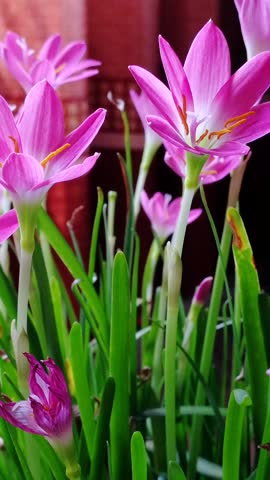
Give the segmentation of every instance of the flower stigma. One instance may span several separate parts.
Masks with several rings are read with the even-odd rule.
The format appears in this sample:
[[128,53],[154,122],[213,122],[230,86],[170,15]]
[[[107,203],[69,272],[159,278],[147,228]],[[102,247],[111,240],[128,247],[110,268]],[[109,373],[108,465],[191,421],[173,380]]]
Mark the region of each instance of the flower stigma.
[[44,169],[45,168],[48,162],[53,158],[60,153],[61,153],[65,150],[71,146],[71,144],[67,143],[65,144],[54,151],[52,152],[41,161],[41,165]]

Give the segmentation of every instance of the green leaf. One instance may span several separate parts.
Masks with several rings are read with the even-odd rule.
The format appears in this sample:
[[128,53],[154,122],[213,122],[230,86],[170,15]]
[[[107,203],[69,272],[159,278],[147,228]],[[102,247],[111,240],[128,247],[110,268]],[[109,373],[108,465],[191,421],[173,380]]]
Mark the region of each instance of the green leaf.
[[133,433],[131,440],[131,448],[132,470],[132,480],[147,480],[147,461],[144,440],[142,434],[138,431]]
[[185,476],[183,471],[180,466],[180,465],[173,461],[169,462],[169,480],[186,480],[186,476]]
[[115,390],[115,383],[113,378],[109,377],[106,382],[102,396],[96,431],[95,435],[93,453],[91,465],[90,480],[102,479],[102,477],[104,470],[104,465],[105,455],[107,448],[106,442],[109,440],[109,425],[112,407],[114,398]]
[[115,257],[113,268],[112,291],[112,309],[111,328],[110,351],[110,375],[114,378],[116,387],[115,394],[115,398],[111,418],[111,452],[112,480],[122,480],[128,477],[128,473],[130,469],[129,458],[129,360],[130,305],[129,282],[128,266],[123,252],[118,252]]
[[0,298],[4,303],[7,312],[10,318],[11,319],[12,319],[16,318],[17,314],[17,298],[16,293],[12,284],[8,278],[3,271],[3,270],[0,264]]

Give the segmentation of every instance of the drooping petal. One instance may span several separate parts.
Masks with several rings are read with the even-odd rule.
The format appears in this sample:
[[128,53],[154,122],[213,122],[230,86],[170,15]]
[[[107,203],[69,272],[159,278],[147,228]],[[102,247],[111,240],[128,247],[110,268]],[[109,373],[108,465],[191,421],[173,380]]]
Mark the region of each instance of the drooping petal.
[[19,225],[17,216],[16,211],[13,209],[0,216],[0,244],[4,242],[7,239],[18,229]]
[[77,160],[91,143],[99,131],[104,121],[106,114],[106,110],[99,108],[92,114],[76,129],[67,136],[63,143],[67,143],[71,145],[65,150],[49,162],[46,173],[46,178],[50,177],[61,170],[65,169],[69,166],[77,161]]
[[64,143],[64,115],[62,105],[52,86],[45,80],[34,86],[26,97],[22,113],[18,122],[17,126],[21,136],[23,149],[25,153],[33,156],[40,162],[50,153],[55,150]]
[[180,118],[174,103],[172,95],[170,91],[162,82],[149,72],[141,67],[135,66],[130,66],[129,68],[136,81],[140,87],[146,94],[154,105],[161,116],[165,118],[168,122],[172,123],[179,128],[181,124]]
[[37,424],[33,415],[33,411],[29,400],[28,400],[15,403],[11,402],[5,403],[0,400],[0,417],[1,417],[12,425],[23,430],[27,432],[43,435],[43,437],[47,433]]
[[212,103],[211,108],[211,118],[208,126],[209,130],[218,130],[223,127],[225,122],[236,116],[241,115],[253,110],[253,106],[259,101],[264,93],[268,88],[270,84],[270,52],[265,52],[254,57],[240,68],[223,86],[217,94]]
[[187,56],[184,67],[191,89],[196,113],[202,116],[208,113],[211,102],[221,87],[230,77],[231,70],[230,61],[230,55],[227,43],[223,34],[217,26],[210,20],[199,32],[194,39]]
[[19,133],[17,129],[13,115],[9,106],[3,97],[0,97],[0,115],[1,119],[0,124],[0,159],[2,163],[11,152],[15,150],[15,146],[14,141],[17,142],[18,149],[21,151],[22,147],[20,138]]
[[30,90],[33,84],[32,81],[31,77],[17,58],[11,51],[4,47],[3,52],[3,57],[9,71],[12,75],[20,84],[22,86],[26,93]]
[[161,36],[159,36],[159,40],[160,52],[163,65],[170,89],[172,93],[176,107],[180,106],[182,108],[184,102],[186,102],[186,106],[187,110],[193,111],[194,108],[192,95],[189,83],[184,69],[179,59],[174,51],[166,40]]
[[38,54],[38,59],[42,60],[46,59],[52,61],[53,61],[55,57],[59,51],[61,44],[61,36],[60,34],[50,35],[49,37],[45,42],[41,48]]
[[42,181],[44,177],[44,173],[43,169],[39,163],[35,158],[28,155],[23,154],[11,153],[8,157],[3,166],[2,171],[2,178],[10,188],[11,193],[15,192],[18,197],[23,197],[25,193],[31,190],[38,184]]
[[270,123],[270,102],[266,102],[253,107],[252,109],[256,114],[249,116],[243,124],[234,129],[230,135],[231,140],[236,140],[242,143],[248,143],[261,137],[268,133],[270,129],[269,127]]

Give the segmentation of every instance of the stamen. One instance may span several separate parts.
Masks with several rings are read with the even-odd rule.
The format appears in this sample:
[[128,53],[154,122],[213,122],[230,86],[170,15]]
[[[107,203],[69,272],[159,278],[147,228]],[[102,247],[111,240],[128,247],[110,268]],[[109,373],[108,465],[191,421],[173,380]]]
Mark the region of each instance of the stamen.
[[217,173],[217,171],[215,170],[202,170],[201,173],[201,175],[216,175]]
[[[238,116],[233,117],[227,120],[224,125],[225,128],[232,128],[229,126],[232,122],[234,124],[234,122],[240,120],[242,124],[245,120],[246,122],[247,117],[256,113],[255,111],[250,111],[245,113],[244,113]],[[234,125],[236,126],[238,126],[238,122]]]
[[61,72],[64,68],[66,64],[64,63],[62,64],[58,67],[55,69],[55,73],[57,74]]
[[45,168],[48,162],[57,155],[65,150],[70,147],[71,144],[67,143],[65,144],[53,152],[52,152],[46,157],[41,161],[41,166]]
[[221,138],[224,135],[231,132],[231,130],[227,128],[226,129],[222,129],[218,131],[211,132],[208,136],[208,139],[210,140],[213,138],[211,137],[217,136],[217,139]]
[[183,108],[180,107],[180,105],[178,105],[178,111],[182,122],[185,129],[185,132],[187,136],[189,133],[189,127],[187,121],[187,110],[186,112],[187,104],[185,95],[182,95],[183,101]]
[[0,163],[0,168],[4,167],[3,166],[3,163],[1,161]]
[[199,143],[208,135],[209,131],[207,128],[205,131],[196,141],[197,145]]
[[14,145],[14,149],[15,153],[19,153],[20,152],[19,147],[18,141],[12,136],[8,136],[9,139],[11,139]]

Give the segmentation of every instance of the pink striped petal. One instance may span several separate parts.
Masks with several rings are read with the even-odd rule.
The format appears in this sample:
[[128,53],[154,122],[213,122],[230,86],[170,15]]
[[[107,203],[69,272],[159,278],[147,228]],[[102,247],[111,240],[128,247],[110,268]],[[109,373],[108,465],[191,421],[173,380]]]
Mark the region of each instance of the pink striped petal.
[[4,181],[7,185],[12,187],[8,189],[13,193],[14,191],[18,197],[22,197],[26,193],[33,189],[33,188],[43,180],[44,176],[44,171],[40,164],[35,158],[28,155],[23,154],[11,153],[8,157],[3,166],[2,171],[2,177]]
[[14,118],[9,106],[3,97],[0,97],[0,114],[1,118],[0,125],[0,157],[2,164],[11,151],[14,151],[15,147],[14,143],[10,137],[11,137],[17,142],[20,152],[22,148],[20,137],[15,123]]
[[76,42],[70,42],[65,48],[61,50],[54,60],[54,64],[56,68],[59,67],[64,64],[78,62],[86,52],[86,46],[85,42],[80,41],[82,42],[74,41]]
[[17,58],[9,49],[5,48],[3,50],[3,57],[9,71],[12,75],[20,84],[22,86],[26,93],[30,90],[33,84],[32,81],[31,76],[26,71],[22,64]]
[[45,42],[41,48],[38,54],[38,58],[39,60],[43,60],[47,59],[48,60],[53,61],[59,51],[61,44],[61,35],[59,34],[54,34],[56,35],[51,35]]
[[45,59],[45,60],[36,61],[30,71],[30,74],[32,78],[33,84],[37,84],[36,83],[45,79],[52,85],[54,84],[56,73],[55,75],[55,70],[51,62]]

